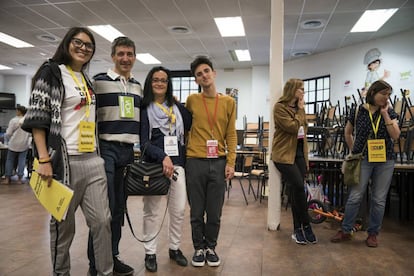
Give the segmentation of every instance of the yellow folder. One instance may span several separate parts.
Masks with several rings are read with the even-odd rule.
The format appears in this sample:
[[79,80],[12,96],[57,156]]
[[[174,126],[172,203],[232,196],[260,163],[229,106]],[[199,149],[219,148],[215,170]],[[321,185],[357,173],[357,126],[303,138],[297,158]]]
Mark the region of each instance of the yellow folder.
[[73,196],[73,192],[70,188],[65,185],[54,179],[53,179],[49,188],[47,181],[42,179],[36,171],[38,166],[38,161],[39,160],[35,159],[33,165],[33,171],[31,175],[30,181],[30,185],[32,188],[37,199],[54,218],[58,221],[65,219],[68,207]]

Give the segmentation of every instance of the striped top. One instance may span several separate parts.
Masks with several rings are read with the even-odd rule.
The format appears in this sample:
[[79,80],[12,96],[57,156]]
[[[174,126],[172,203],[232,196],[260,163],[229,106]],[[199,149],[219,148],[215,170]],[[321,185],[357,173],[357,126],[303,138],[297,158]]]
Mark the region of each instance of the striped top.
[[[101,73],[94,76],[94,88],[97,100],[96,102],[97,124],[99,138],[108,141],[114,141],[132,144],[139,143],[140,115],[140,109],[142,93],[141,84],[131,76],[123,85],[120,75],[109,69],[107,73]],[[126,96],[133,97],[134,103],[134,114],[133,118],[121,118],[120,114],[119,101],[119,96]]]

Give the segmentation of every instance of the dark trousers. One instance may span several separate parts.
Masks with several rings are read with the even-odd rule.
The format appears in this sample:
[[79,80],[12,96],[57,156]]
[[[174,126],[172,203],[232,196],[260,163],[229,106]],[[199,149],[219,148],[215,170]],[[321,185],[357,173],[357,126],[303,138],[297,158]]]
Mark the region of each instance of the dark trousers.
[[[187,191],[190,208],[190,216],[192,231],[192,235],[193,245],[196,250],[207,248],[215,249],[217,242],[219,232],[225,193],[225,169],[226,161],[224,158],[218,159],[206,159],[188,158],[186,164],[186,173]],[[206,214],[206,220],[204,217]]]
[[274,163],[277,168],[281,173],[287,184],[291,201],[291,206],[293,219],[293,223],[294,229],[300,228],[304,225],[309,225],[309,219],[307,211],[307,202],[304,187],[304,177],[306,173],[306,162],[303,156],[296,156],[294,164],[290,165],[291,164]]
[[[105,170],[107,178],[109,205],[112,217],[111,221],[112,241],[112,255],[115,256],[119,255],[119,244],[121,237],[122,228],[124,216],[125,202],[125,198],[123,178],[124,170],[125,166],[126,166],[134,161],[133,145],[129,144],[100,140],[99,143],[101,157],[105,160]],[[94,268],[94,262],[93,245],[91,242],[91,235],[89,235],[88,250],[88,257],[90,262],[90,266]]]

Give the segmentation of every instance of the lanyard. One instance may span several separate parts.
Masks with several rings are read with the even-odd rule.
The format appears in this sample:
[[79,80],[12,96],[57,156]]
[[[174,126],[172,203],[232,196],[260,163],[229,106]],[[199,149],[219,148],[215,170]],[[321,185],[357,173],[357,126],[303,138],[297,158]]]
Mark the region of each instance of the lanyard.
[[375,137],[376,138],[379,127],[379,123],[381,118],[381,114],[380,113],[377,119],[377,122],[375,124],[377,125],[374,125],[373,118],[371,113],[369,109],[369,104],[367,104],[368,106],[368,108],[370,119],[374,133]]
[[166,114],[169,119],[170,136],[172,133],[172,124],[175,124],[176,120],[176,117],[174,113],[173,115],[173,106],[169,107],[169,110],[168,110],[162,105],[157,102],[154,103]]
[[203,103],[207,114],[208,120],[208,121],[210,128],[212,138],[214,138],[214,132],[213,128],[215,124],[217,115],[218,97],[218,95],[216,95],[215,104],[215,108],[213,118],[213,120],[211,120],[210,115],[209,111],[208,113],[208,108],[206,102],[204,94],[202,94]]
[[76,84],[82,91],[85,95],[87,100],[86,101],[86,106],[87,104],[85,111],[87,119],[88,118],[90,113],[90,109],[89,109],[91,102],[91,97],[88,90],[88,85],[87,87],[86,81],[82,73],[81,72],[81,76],[83,85],[83,87],[80,83],[78,79],[74,73],[72,69],[69,65],[66,65],[66,67],[70,74],[72,78],[75,82]]

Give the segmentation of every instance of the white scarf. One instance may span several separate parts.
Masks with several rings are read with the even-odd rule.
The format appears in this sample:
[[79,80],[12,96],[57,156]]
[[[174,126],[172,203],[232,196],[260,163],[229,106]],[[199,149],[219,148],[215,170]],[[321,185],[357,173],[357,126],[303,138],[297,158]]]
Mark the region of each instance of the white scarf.
[[[173,105],[173,113],[176,117],[175,124],[170,123],[170,119],[168,115],[158,106],[153,102],[151,102],[147,109],[150,130],[149,131],[150,138],[149,136],[150,141],[151,139],[152,129],[157,128],[166,136],[170,136],[173,135],[177,136],[177,140],[179,141],[181,145],[184,145],[184,129],[183,120],[180,112],[176,104]],[[170,107],[166,105],[166,101],[162,104],[168,111]]]

